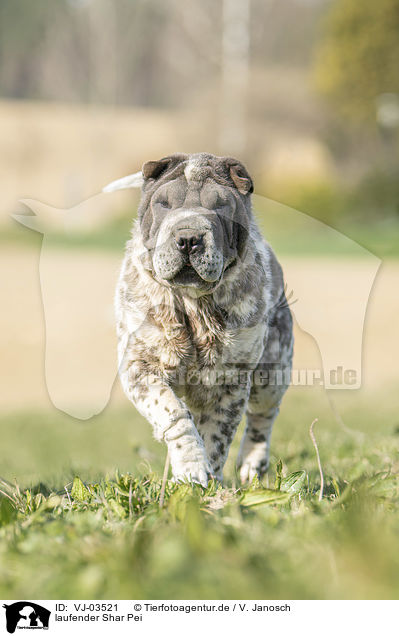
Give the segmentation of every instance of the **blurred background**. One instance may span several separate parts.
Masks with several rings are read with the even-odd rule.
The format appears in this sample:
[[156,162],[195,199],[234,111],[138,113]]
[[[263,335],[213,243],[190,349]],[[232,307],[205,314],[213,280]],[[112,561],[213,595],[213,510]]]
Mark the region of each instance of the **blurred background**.
[[[354,0],[226,0],[214,1],[138,0],[0,0],[0,171],[2,183],[0,205],[4,218],[22,196],[29,196],[66,209],[97,193],[112,178],[138,170],[146,159],[175,151],[207,151],[238,156],[246,162],[255,179],[257,193],[288,204],[361,238],[369,249],[394,250],[392,231],[396,235],[399,211],[398,150],[399,111],[398,34],[398,0],[365,1],[360,4]],[[107,200],[104,222],[122,213],[122,206]],[[385,240],[376,244],[381,233]]]
[[[399,0],[221,0],[117,0],[0,0],[0,260],[1,268],[0,361],[1,369],[0,424],[2,428],[1,474],[30,482],[58,476],[60,467],[80,466],[82,476],[119,467],[131,470],[142,461],[161,465],[164,451],[155,445],[149,456],[150,433],[115,384],[115,348],[112,295],[139,194],[134,191],[100,195],[102,187],[113,179],[139,170],[144,161],[175,152],[205,151],[242,158],[255,179],[257,217],[288,272],[296,273],[305,288],[311,276],[314,298],[319,288],[326,315],[330,315],[328,289],[339,287],[343,317],[352,320],[345,304],[363,274],[369,277],[369,292],[373,282],[368,266],[377,262],[369,252],[383,261],[371,294],[363,340],[363,385],[358,391],[334,391],[339,414],[356,413],[358,425],[376,408],[381,430],[395,429],[398,343],[395,322],[399,309],[397,294],[399,239]],[[308,428],[313,415],[337,425],[328,397],[321,387],[293,387],[287,396],[280,425]],[[296,328],[296,367],[320,368],[320,348],[305,325]],[[91,397],[100,411],[111,400],[104,412],[84,423],[57,412],[50,398],[66,411],[71,388],[78,402]],[[28,213],[28,207],[41,215],[40,233],[21,227],[10,214]],[[302,222],[289,224],[284,210],[300,210]],[[335,313],[324,326],[334,343]],[[341,241],[324,228],[332,228],[359,244]],[[305,416],[298,422],[297,399],[303,403]],[[91,355],[91,366],[85,367],[83,350]],[[27,206],[20,199],[36,200]]]

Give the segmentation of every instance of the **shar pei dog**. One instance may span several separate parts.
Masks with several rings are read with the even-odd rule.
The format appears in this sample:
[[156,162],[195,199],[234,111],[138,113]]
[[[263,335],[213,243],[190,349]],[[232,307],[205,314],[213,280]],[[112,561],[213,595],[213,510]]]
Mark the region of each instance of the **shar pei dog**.
[[264,474],[268,468],[271,431],[283,396],[289,383],[293,348],[292,319],[285,294],[282,270],[269,244],[262,238],[251,209],[252,180],[245,167],[237,159],[201,153],[192,155],[178,154],[145,163],[140,172],[107,185],[106,191],[141,185],[142,195],[131,238],[127,244],[116,292],[116,302],[119,372],[125,394],[152,426],[155,438],[166,443],[174,478],[207,484],[210,478],[222,479],[222,472],[234,434],[245,413],[246,426],[238,457],[240,477],[243,482]]

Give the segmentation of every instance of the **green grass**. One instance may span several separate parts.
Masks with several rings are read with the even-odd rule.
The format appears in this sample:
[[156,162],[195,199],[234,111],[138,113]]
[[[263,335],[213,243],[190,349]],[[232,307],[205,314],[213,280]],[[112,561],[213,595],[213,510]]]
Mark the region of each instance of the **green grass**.
[[[187,484],[167,483],[164,506],[159,505],[164,448],[152,440],[148,426],[131,408],[111,408],[84,424],[56,411],[4,415],[0,422],[2,476],[0,507],[0,597],[5,598],[188,598],[270,598],[397,598],[399,593],[399,434],[392,395],[379,400],[379,412],[374,416],[370,404],[348,391],[340,407],[346,429],[337,424],[321,391],[310,389],[290,389],[273,437],[270,473],[263,484],[255,483],[240,489],[234,467],[237,441],[227,462],[225,487],[212,482],[207,490]],[[320,418],[315,427],[325,478],[324,498],[319,503],[320,479],[314,449],[308,434],[309,424],[316,415]]]

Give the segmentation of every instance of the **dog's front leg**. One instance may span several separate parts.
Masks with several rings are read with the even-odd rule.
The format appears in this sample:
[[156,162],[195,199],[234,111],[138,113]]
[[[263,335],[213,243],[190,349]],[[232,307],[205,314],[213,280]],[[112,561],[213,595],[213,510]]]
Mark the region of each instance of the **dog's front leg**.
[[226,461],[230,446],[233,438],[239,425],[248,400],[249,386],[249,379],[241,385],[235,386],[221,387],[220,392],[213,405],[208,407],[205,412],[198,414],[196,420],[200,434],[204,442],[205,447],[210,464],[212,473],[219,481],[223,481],[223,468]]
[[178,480],[190,480],[206,486],[211,475],[210,465],[208,460],[203,442],[195,426],[193,417],[184,402],[176,396],[173,390],[163,378],[153,375],[132,377],[132,366],[120,376],[126,393],[137,409],[152,425],[155,438],[159,441],[165,441],[168,448],[173,476]]

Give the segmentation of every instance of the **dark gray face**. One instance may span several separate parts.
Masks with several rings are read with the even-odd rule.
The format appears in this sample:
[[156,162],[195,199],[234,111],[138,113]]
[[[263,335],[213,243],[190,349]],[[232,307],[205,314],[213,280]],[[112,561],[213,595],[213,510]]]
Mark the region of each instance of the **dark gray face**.
[[193,287],[202,292],[209,292],[217,285],[225,270],[244,254],[250,216],[250,194],[252,190],[252,182],[244,167],[236,159],[219,157],[202,153],[195,155],[173,155],[157,162],[149,162],[143,166],[144,185],[142,199],[139,210],[140,227],[149,256],[148,265],[159,282],[172,286]]

